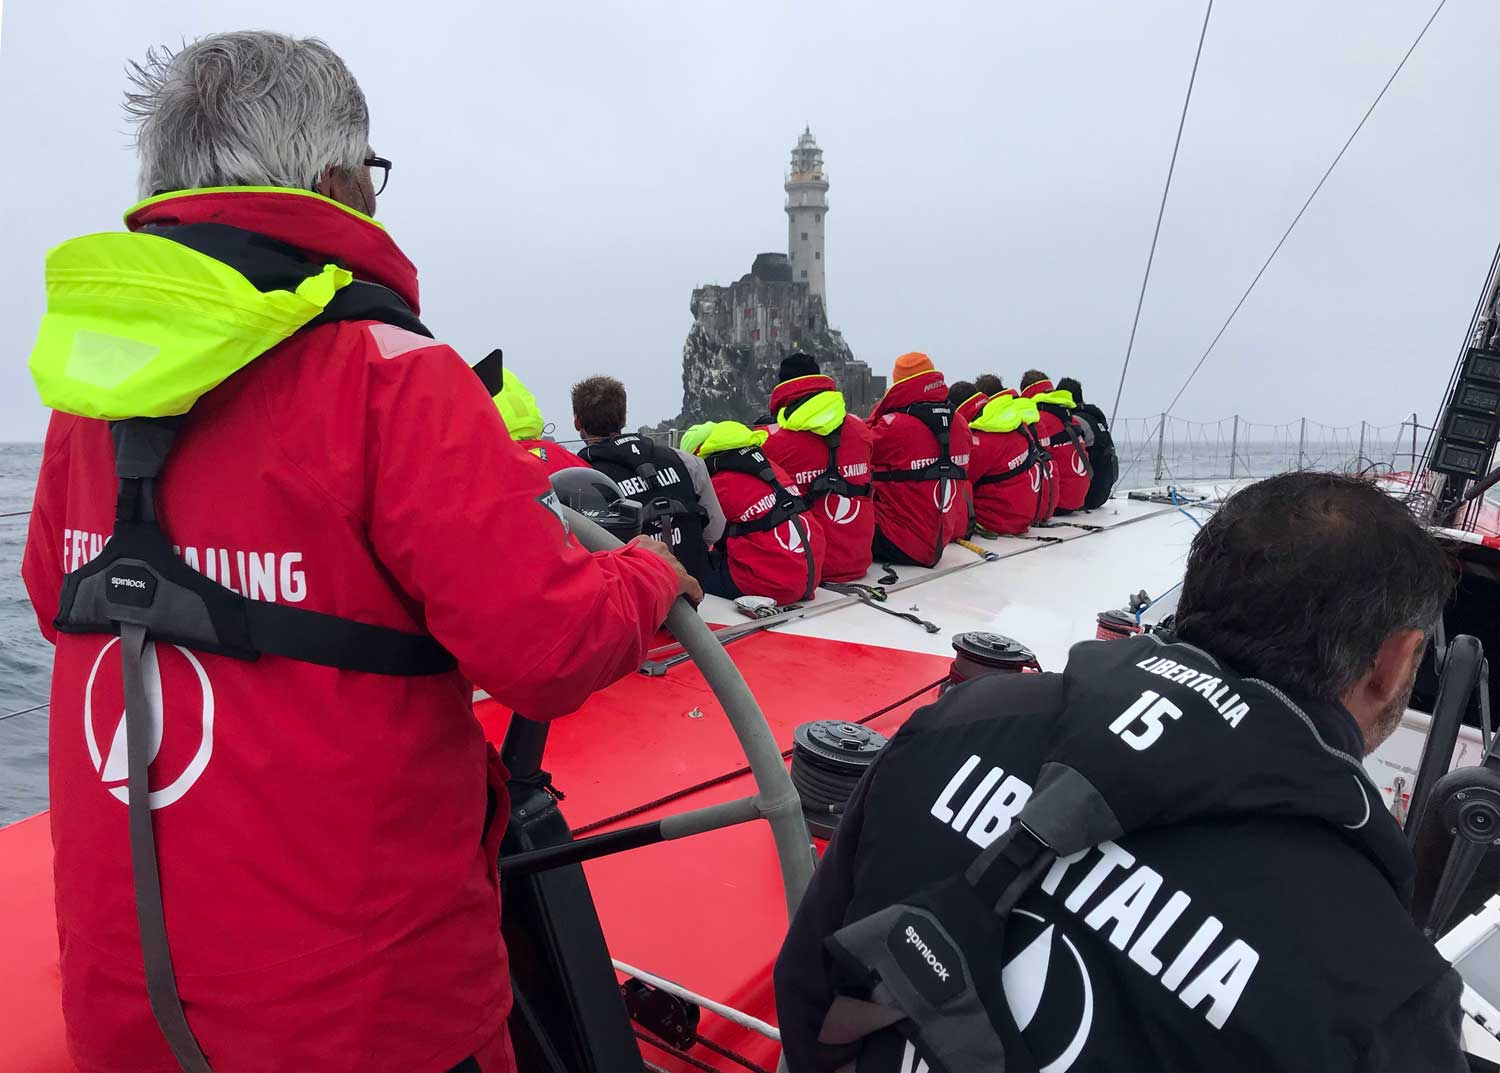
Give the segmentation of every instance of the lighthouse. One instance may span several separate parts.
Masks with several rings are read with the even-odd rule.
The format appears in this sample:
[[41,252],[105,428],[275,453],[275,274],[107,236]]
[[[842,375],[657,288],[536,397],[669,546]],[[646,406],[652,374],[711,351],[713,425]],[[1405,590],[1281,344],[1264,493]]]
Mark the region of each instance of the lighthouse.
[[794,282],[806,283],[810,292],[822,300],[826,316],[825,261],[824,231],[829,183],[823,167],[823,153],[808,127],[799,137],[792,151],[790,171],[784,185],[787,197],[785,207],[789,220],[789,237],[788,250]]

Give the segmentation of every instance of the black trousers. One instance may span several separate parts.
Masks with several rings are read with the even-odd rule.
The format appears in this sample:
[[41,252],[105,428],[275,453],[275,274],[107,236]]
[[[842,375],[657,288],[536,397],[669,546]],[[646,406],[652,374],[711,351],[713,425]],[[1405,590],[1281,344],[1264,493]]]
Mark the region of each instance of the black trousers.
[[875,561],[883,564],[900,565],[908,565],[929,567],[933,564],[918,561],[908,555],[888,539],[877,526],[872,543],[872,556]]

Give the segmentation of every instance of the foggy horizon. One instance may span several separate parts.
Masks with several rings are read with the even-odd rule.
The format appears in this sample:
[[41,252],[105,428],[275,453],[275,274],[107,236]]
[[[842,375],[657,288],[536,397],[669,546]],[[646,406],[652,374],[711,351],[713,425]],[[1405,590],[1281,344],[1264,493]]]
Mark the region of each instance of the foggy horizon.
[[[472,364],[497,345],[534,392],[558,439],[572,438],[568,386],[596,372],[619,376],[630,390],[630,428],[676,416],[681,405],[681,358],[693,288],[736,281],[759,252],[786,252],[783,182],[795,137],[809,124],[823,150],[830,182],[827,251],[828,321],[879,375],[904,351],[926,350],[951,381],[994,370],[1011,383],[1027,366],[1082,379],[1088,399],[1110,410],[1204,9],[1202,2],[1158,2],[1119,10],[1072,2],[1042,9],[961,5],[925,10],[774,4],[755,13],[726,6],[602,5],[583,11],[433,10],[414,23],[380,0],[341,12],[280,1],[223,3],[207,14],[183,0],[124,8],[86,0],[70,6],[5,4],[0,20],[0,130],[23,160],[3,177],[8,200],[0,336],[10,357],[0,374],[0,441],[39,441],[47,419],[24,366],[43,305],[44,251],[72,235],[117,228],[134,195],[135,162],[121,108],[125,62],[157,44],[250,25],[323,38],[348,62],[370,101],[373,149],[396,162],[377,214],[421,272],[423,320]],[[1472,0],[1455,0],[1443,11],[1173,414],[1186,419],[1394,424],[1412,412],[1434,417],[1500,234],[1500,210],[1489,183],[1500,149],[1483,137],[1498,110],[1484,80],[1499,13]],[[1147,418],[1166,405],[1433,9],[1400,3],[1305,5],[1278,2],[1214,8],[1120,414]]]

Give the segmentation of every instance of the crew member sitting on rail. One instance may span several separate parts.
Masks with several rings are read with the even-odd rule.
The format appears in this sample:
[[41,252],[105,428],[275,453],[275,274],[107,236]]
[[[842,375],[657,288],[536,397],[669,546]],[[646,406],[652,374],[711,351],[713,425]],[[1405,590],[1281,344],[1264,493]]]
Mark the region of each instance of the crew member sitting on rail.
[[[1036,519],[1048,491],[1043,486],[1045,463],[1049,457],[1031,436],[1025,419],[1036,412],[1032,400],[1022,400],[1001,388],[994,399],[973,391],[957,411],[968,420],[972,438],[971,460],[968,469],[976,522],[980,529],[995,533],[1013,535],[1025,532]],[[949,392],[952,399],[974,386],[960,382]]]
[[1042,414],[1038,429],[1042,441],[1052,455],[1057,489],[1055,514],[1066,514],[1082,509],[1087,497],[1090,484],[1090,472],[1081,434],[1073,421],[1074,399],[1065,391],[1056,390],[1044,372],[1033,369],[1023,374],[1021,395],[1035,402]]
[[706,592],[731,599],[744,595],[764,596],[783,604],[812,598],[821,582],[826,551],[824,529],[802,499],[798,485],[761,450],[768,434],[732,420],[693,425],[683,436],[683,446],[703,459],[728,520],[724,536],[712,553],[713,574],[703,582]]
[[1104,414],[1098,406],[1084,401],[1079,381],[1074,378],[1064,378],[1059,381],[1059,390],[1070,393],[1074,400],[1074,419],[1083,436],[1092,475],[1089,490],[1084,503],[1084,510],[1096,509],[1106,502],[1118,478],[1118,459],[1109,426]]
[[571,536],[542,471],[507,435],[490,395],[467,364],[418,320],[417,270],[373,215],[387,162],[370,154],[367,100],[344,62],[320,41],[258,31],[219,34],[152,51],[130,71],[142,201],[127,212],[124,230],[75,238],[48,252],[47,308],[30,361],[42,399],[52,409],[21,571],[43,635],[55,645],[49,766],[61,1004],[71,1062],[80,1070],[514,1070],[505,1022],[513,999],[500,922],[496,856],[509,817],[503,768],[473,714],[472,686],[538,720],[563,715],[639,664],[676,595],[699,589],[658,541],[590,555]]
[[883,562],[934,567],[948,544],[964,537],[970,525],[965,466],[969,463],[970,435],[966,421],[954,415],[944,378],[924,353],[904,353],[895,363],[891,385],[866,422],[874,433],[873,469],[876,528],[873,543],[874,559]]
[[577,467],[587,468],[587,463],[573,452],[552,440],[544,438],[544,422],[535,397],[512,371],[507,369],[503,373],[503,389],[494,395],[494,400],[511,438],[537,458],[549,475],[563,469]]
[[574,384],[571,393],[575,427],[586,441],[578,455],[589,465],[613,479],[629,499],[639,500],[646,511],[642,533],[665,541],[694,578],[706,588],[719,576],[708,549],[721,538],[726,519],[708,472],[702,461],[688,451],[663,446],[640,434],[623,432],[627,414],[627,391],[618,379],[599,375]]
[[1308,471],[1271,478],[1231,496],[1193,539],[1177,612],[1177,633],[1075,644],[1062,673],[981,676],[955,688],[906,722],[859,783],[795,916],[774,973],[782,1043],[790,1070],[1046,1069],[1109,1070],[1461,1070],[1459,977],[1416,927],[1407,904],[1415,867],[1403,835],[1360,762],[1399,726],[1425,645],[1454,582],[1443,552],[1403,506],[1370,482]]
[[776,425],[762,451],[797,484],[828,539],[822,579],[842,583],[863,578],[871,563],[875,521],[870,472],[874,436],[860,418],[847,414],[844,398],[831,378],[822,375],[814,357],[796,352],[782,361],[770,403]]

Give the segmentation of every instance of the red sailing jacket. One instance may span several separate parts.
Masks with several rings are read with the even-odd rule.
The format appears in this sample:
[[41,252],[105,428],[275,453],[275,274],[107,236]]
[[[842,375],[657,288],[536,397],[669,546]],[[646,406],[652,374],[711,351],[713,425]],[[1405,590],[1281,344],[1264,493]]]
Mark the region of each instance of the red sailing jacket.
[[[877,527],[891,543],[920,564],[935,565],[946,545],[964,536],[968,528],[968,482],[948,482],[945,500],[939,500],[943,481],[880,481],[880,472],[910,472],[936,460],[938,447],[935,437],[917,417],[894,411],[917,402],[946,402],[947,389],[941,372],[932,369],[894,383],[876,406],[867,422],[874,433],[873,469],[877,478],[874,485]],[[950,453],[955,464],[968,466],[971,440],[967,422],[956,416],[950,434]]]
[[1013,423],[998,417],[1014,394],[1007,392],[991,400],[985,399],[984,405],[974,408],[966,406],[959,411],[970,421],[972,448],[969,472],[977,524],[982,528],[1002,534],[1024,533],[1047,506],[1048,489],[1044,483],[1044,463],[1036,462],[1021,472],[1004,480],[986,480],[993,476],[1011,473],[1024,464],[1031,452],[1031,439],[1017,426],[1006,432],[999,429]]
[[[267,655],[251,663],[159,643],[146,663],[162,730],[150,774],[168,936],[186,1018],[218,1070],[445,1070],[498,1037],[512,1000],[500,930],[495,853],[508,810],[499,764],[472,713],[471,682],[533,718],[558,717],[638,665],[677,589],[669,566],[646,552],[588,555],[568,535],[549,503],[546,476],[509,437],[485,388],[450,347],[385,324],[341,322],[307,330],[261,356],[197,402],[178,437],[159,491],[163,527],[188,564],[246,595],[434,637],[458,659],[457,672],[402,678],[343,671]],[[57,413],[49,425],[22,571],[42,631],[55,644],[49,765],[63,1004],[72,1056],[81,1069],[176,1070],[147,1002],[128,851],[122,694],[116,638],[54,631],[62,575],[97,555],[112,527],[116,480],[107,424]],[[417,305],[416,270],[378,224],[312,194],[247,192],[187,194],[137,209],[127,224],[219,222],[253,230],[343,264]],[[481,842],[488,787],[498,795],[497,818]]]
[[[873,437],[865,422],[846,413],[843,399],[831,377],[819,375],[800,377],[778,384],[771,396],[771,410],[779,419],[762,451],[803,489],[829,469],[829,454],[823,429],[838,429],[837,471],[851,484],[869,487]],[[820,522],[828,544],[822,570],[824,581],[844,582],[861,579],[869,570],[875,522],[873,495],[847,496],[829,493],[818,497],[809,513]]]
[[[1062,421],[1055,415],[1043,410],[1037,430],[1053,459],[1053,471],[1057,489],[1056,509],[1070,511],[1082,509],[1091,481],[1083,457],[1065,431]],[[1031,398],[1055,391],[1051,380],[1043,380],[1033,384],[1022,392],[1023,397]]]
[[551,440],[521,440],[518,444],[540,461],[546,474],[550,475],[564,469],[573,468],[589,468],[587,463],[570,450]]
[[[822,580],[827,539],[813,511],[806,511],[767,531],[725,536],[720,543],[731,580],[742,595],[766,596],[781,604],[811,599]],[[730,528],[737,523],[753,522],[774,510],[777,496],[767,483],[747,473],[715,469],[712,457],[757,444],[760,435],[734,422],[717,422],[716,432],[694,450],[709,463],[713,486]],[[778,482],[795,496],[801,490],[775,462],[769,462]]]

